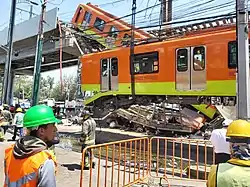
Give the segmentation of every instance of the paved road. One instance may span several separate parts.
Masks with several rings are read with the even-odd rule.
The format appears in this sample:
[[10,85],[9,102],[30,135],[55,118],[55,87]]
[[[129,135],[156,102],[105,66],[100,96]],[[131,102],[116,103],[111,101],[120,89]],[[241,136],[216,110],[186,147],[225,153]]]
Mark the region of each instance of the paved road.
[[[72,186],[79,186],[80,180],[80,173],[79,166],[81,155],[80,153],[72,152],[58,148],[56,148],[56,154],[58,162],[57,182],[57,186],[59,187]],[[4,156],[4,149],[6,148],[10,145],[14,143],[15,142],[9,142],[5,141],[0,143],[0,153],[1,151],[0,158],[0,186],[3,186],[4,176],[3,168]],[[10,139],[11,135],[12,134],[7,133],[6,135],[7,139]]]
[[[167,149],[166,152],[168,156],[183,157],[181,158],[189,159],[189,157],[192,161],[197,162],[203,163],[212,164],[213,160],[213,149],[211,144],[207,143],[206,148],[206,150],[204,145],[200,145],[200,143],[198,147],[196,142],[194,142],[189,146],[186,142],[182,142],[182,146],[180,142],[181,141],[176,141],[173,147],[173,142],[173,141],[168,140],[170,141],[165,142],[165,140],[160,140],[159,142],[159,146],[157,146],[157,141],[156,139],[152,141],[152,152],[156,154],[157,154],[157,147],[159,147],[159,154],[161,155],[165,155],[165,149]],[[118,129],[98,128],[97,127],[96,136],[96,143],[106,143],[106,142],[122,140],[134,138],[146,137],[146,135],[142,133],[123,131]],[[74,126],[76,125],[69,126],[59,125],[58,128],[59,132],[66,135],[70,136],[79,137],[80,135],[81,127],[79,126]],[[175,150],[172,149],[175,147]],[[134,144],[133,147],[134,149]],[[181,150],[182,147],[182,152]]]

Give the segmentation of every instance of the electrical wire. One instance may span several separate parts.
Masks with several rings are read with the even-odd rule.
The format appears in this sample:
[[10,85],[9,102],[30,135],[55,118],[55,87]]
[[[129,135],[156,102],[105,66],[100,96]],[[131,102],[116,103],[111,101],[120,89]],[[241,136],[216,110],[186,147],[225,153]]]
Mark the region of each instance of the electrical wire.
[[[151,19],[151,16],[155,7],[153,7],[150,14],[149,13],[148,19],[150,17]],[[158,0],[156,0],[154,5],[156,5]]]
[[[174,8],[175,12],[182,12],[186,10],[184,10],[179,8],[185,7],[185,9],[188,5],[192,5],[196,2],[198,1],[196,0],[192,0],[194,1],[191,1],[187,3],[182,4],[175,7]],[[140,20],[144,22],[145,22],[145,17],[146,19],[145,15],[143,16],[137,16],[136,19],[137,21],[141,21]],[[160,11],[156,11],[158,12],[153,12],[151,16],[152,19],[152,15],[158,15],[156,16],[158,20],[158,16],[160,16],[157,14],[160,14]],[[130,21],[130,19],[125,18],[124,20]],[[138,13],[137,15],[139,15]]]
[[48,0],[47,3],[55,6],[59,6],[66,0],[61,0],[61,2],[59,3],[51,3],[55,1],[55,0],[50,1]]
[[[214,6],[214,5],[209,7],[207,6],[202,9],[201,6],[201,5],[205,5],[202,3],[198,5],[194,5],[190,7],[186,7],[185,9],[181,9],[178,11],[176,11],[177,14],[173,16],[173,19],[180,19],[184,17],[188,16],[189,18],[196,15],[201,15],[207,12],[211,13],[210,14],[214,13],[212,14],[220,13],[220,12],[225,10],[221,8],[225,8],[231,5],[234,5],[234,1],[229,1],[231,2],[224,3]],[[211,0],[210,2],[206,2],[206,4],[213,2]],[[217,11],[218,12],[213,12],[213,11]],[[193,11],[191,10],[196,9]],[[230,9],[225,9],[228,10]],[[178,14],[179,13],[181,14]],[[182,14],[183,13],[185,14]]]
[[[218,13],[222,11],[222,8],[228,7],[229,5],[233,5],[234,2],[232,0],[231,2],[220,4],[216,6],[212,6],[204,8],[205,9],[201,9],[198,11],[196,10],[192,12],[188,12],[187,11],[183,10],[182,12],[186,12],[188,13],[186,13],[181,15],[177,15],[173,16],[173,20],[183,19],[181,18],[188,16],[190,18],[197,15],[201,15],[207,12],[212,13],[214,11],[218,11],[213,14]],[[150,23],[152,21],[156,21],[160,19],[158,18],[154,18],[156,19],[150,19]],[[144,20],[140,22],[137,21],[137,24],[144,23],[146,22]],[[229,11],[230,9],[230,12],[232,8],[228,9],[225,10]],[[218,10],[219,8],[219,11]]]
[[[172,22],[168,22],[163,24],[159,24],[159,23],[154,25],[144,26],[135,28],[134,30],[145,29],[153,28],[163,26],[175,25],[178,24],[187,23],[199,21],[205,21],[203,20],[212,21],[217,21],[213,19],[225,19],[236,15],[234,10],[234,12],[229,13],[227,14],[223,14],[215,16],[202,17],[202,18],[191,19],[179,21]],[[101,34],[106,34],[119,33],[131,31],[131,29],[126,29],[124,30],[108,32],[102,32]],[[100,37],[100,34],[89,34],[88,35],[84,35],[84,36],[90,38],[88,39],[93,39],[92,36],[96,36]],[[66,38],[71,38],[71,36],[67,36]]]
[[203,14],[207,12],[213,11],[214,10],[218,11],[219,8],[219,12],[221,12],[221,8],[224,8],[229,6],[229,5],[233,5],[232,3],[234,2],[232,1],[230,2],[221,4],[216,6],[212,6],[201,9],[198,11],[189,12],[179,16],[176,16],[176,19],[179,19],[185,16],[189,16],[189,17],[198,15]]
[[112,5],[122,2],[126,1],[124,0],[117,0],[115,1],[110,2],[106,3],[104,3],[97,6],[104,7],[110,5]]
[[[117,18],[109,21],[108,22],[99,24],[94,27],[90,27],[86,29],[81,30],[83,31],[87,31],[99,26],[101,26],[105,24],[111,23],[115,21],[122,20],[124,18],[126,18],[132,16],[132,14],[127,14],[127,15],[120,17]],[[154,5],[143,9],[136,12],[136,14],[143,12],[154,7],[161,5],[163,3],[159,3],[159,4]],[[175,1],[179,1],[177,0],[172,0]],[[78,26],[81,27],[83,26]]]
[[[150,6],[149,5],[149,1],[151,0],[148,0],[147,3],[146,7]],[[145,17],[144,15],[145,19],[147,14],[147,9],[145,12]]]
[[[164,24],[160,25],[162,24],[157,24],[145,26],[142,26],[135,29],[135,30],[142,29],[146,29],[151,28],[158,27],[166,25],[171,25],[172,23],[172,25],[176,24],[185,23],[193,21],[197,21],[206,19],[217,18],[222,16],[224,15],[217,15],[219,16],[208,17],[195,19],[182,21],[173,22]],[[103,32],[99,34],[92,34],[88,36],[91,36],[103,34],[106,34],[111,33],[109,34],[120,32],[126,32],[131,30],[132,29],[128,29],[124,30],[111,32]],[[142,12],[149,9],[154,7],[158,5],[154,5],[150,7],[148,7],[137,12],[137,14],[140,12]],[[118,20],[122,19],[122,17],[121,17],[119,18],[115,19]],[[126,17],[132,15],[130,14],[128,15],[126,15]],[[214,8],[219,7],[217,6],[213,7],[211,8]],[[109,21],[111,22],[115,21],[113,20]],[[87,30],[91,29],[92,28],[88,28]],[[226,14],[227,16],[230,14]],[[162,3],[158,4],[159,5]],[[198,13],[197,11],[196,13]]]
[[[226,6],[230,3],[232,2],[227,2],[229,3],[224,3],[216,6],[212,6],[208,8],[204,9],[200,9],[203,11],[206,10],[204,11],[209,11],[209,9],[220,8],[222,7],[220,6],[224,6],[224,7]],[[202,12],[198,11],[195,11],[190,13],[189,12],[188,16],[192,15],[193,12],[194,16],[195,14],[199,14]],[[152,5],[154,6],[148,7],[137,12],[137,14],[140,12],[146,11],[145,10],[156,6],[157,5]],[[193,5],[197,8],[198,7],[202,7],[200,6],[204,5],[204,3],[201,3],[197,5]],[[90,30],[95,27],[90,27],[86,29],[81,30],[83,31],[82,32],[89,30]],[[207,2],[205,3],[207,4],[212,2],[215,0],[211,0]],[[106,24],[109,23],[113,22],[115,20],[110,20],[112,21],[106,22]],[[115,19],[116,20],[123,18],[125,16]],[[183,18],[183,16],[179,17],[181,16],[177,17],[179,19]],[[126,15],[126,17],[130,16],[130,14],[128,15]],[[102,25],[104,24],[99,24]],[[158,21],[158,18],[157,19]],[[81,26],[80,27],[81,29]]]
[[[152,25],[143,27],[135,28],[135,30],[141,29],[152,28],[160,26],[163,26],[177,24],[190,22],[197,21],[204,21],[202,20],[215,21],[220,20],[224,18],[226,19],[232,17],[236,15],[236,13],[234,12],[227,14],[222,14],[217,16],[213,16],[200,18],[188,20],[175,22],[170,23],[160,24]],[[37,46],[33,46],[31,47],[23,49],[25,48],[20,49],[22,50],[16,50],[19,52],[23,52],[21,51],[35,49],[36,47]],[[58,38],[54,37],[49,37],[49,38],[44,40],[44,43],[48,42],[52,40],[57,40]],[[94,39],[90,37],[95,35],[93,34],[91,35],[84,36],[89,39]],[[137,41],[145,41],[149,39],[142,39],[138,40],[137,38]],[[61,38],[63,38],[68,39],[66,38],[71,38],[71,36],[65,36]],[[130,31],[132,29],[128,29],[128,30],[119,31],[122,32]],[[124,39],[120,39],[117,41],[121,41]],[[120,47],[123,46],[122,44]],[[109,33],[111,32],[106,32]],[[115,33],[114,31],[113,33]],[[103,34],[105,34],[104,32]],[[118,45],[117,47],[119,47]],[[60,39],[60,36],[59,38]]]

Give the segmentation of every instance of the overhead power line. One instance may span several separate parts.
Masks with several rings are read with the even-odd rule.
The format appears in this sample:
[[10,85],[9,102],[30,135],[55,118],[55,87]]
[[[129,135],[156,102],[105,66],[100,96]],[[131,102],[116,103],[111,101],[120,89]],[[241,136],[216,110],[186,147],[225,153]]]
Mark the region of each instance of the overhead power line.
[[[127,15],[111,20],[105,23],[106,24],[111,23],[115,21],[122,20],[120,19],[126,18],[132,16],[132,14],[127,14]],[[223,5],[227,5],[232,2],[227,2],[229,3],[224,3],[219,5],[213,6],[210,7],[205,9],[201,9],[203,12],[203,10],[206,11],[212,8],[213,8],[213,9],[217,7],[218,8],[219,8]],[[136,12],[136,14],[138,14],[154,7],[161,5],[163,3],[159,3],[159,4],[154,5],[141,10]],[[82,30],[82,32],[90,30],[96,27],[93,26]],[[193,13],[194,14],[202,13],[198,11],[194,11],[186,15],[189,16]],[[202,6],[202,2],[195,6],[197,7],[201,7]],[[215,0],[211,0],[205,3],[206,4],[213,2]],[[96,25],[96,26],[100,26],[104,24],[98,24],[100,25]],[[184,17],[182,16],[177,18],[181,19],[181,17]],[[185,15],[184,19],[186,17]],[[174,0],[177,1],[179,0]],[[83,26],[78,26],[81,27]],[[117,32],[116,30],[115,32]]]
[[[194,22],[202,21],[206,20],[207,21],[216,21],[222,19],[226,19],[234,17],[236,15],[234,10],[234,12],[233,12],[226,14],[216,15],[218,16],[213,16],[203,17],[195,19],[191,19],[180,21],[175,21],[169,22],[162,24],[157,24],[146,26],[145,26],[134,28],[134,30],[145,29],[154,28],[162,26],[174,25],[178,24]],[[91,37],[88,39],[93,39],[92,36],[99,36],[101,34],[107,34],[118,33],[131,31],[131,29],[124,29],[124,30],[108,32],[103,32],[99,34],[93,34],[83,35],[86,37]],[[71,36],[66,36],[63,38],[71,38]],[[53,39],[58,39],[58,37],[53,37]],[[193,23],[196,24],[198,23]]]
[[[219,4],[215,6],[211,6],[203,8],[204,9],[194,10],[191,13],[190,11],[188,12],[189,9],[199,8],[201,5],[200,3],[199,6],[194,5],[194,6],[183,9],[182,9],[176,12],[181,12],[179,13],[186,12],[183,14],[178,14],[174,15],[173,20],[184,19],[182,18],[188,17],[190,17],[189,18],[197,15],[201,15],[207,12],[211,13],[212,14],[220,13],[222,10],[223,9],[223,11],[232,11],[235,9],[232,7],[230,8],[225,10],[225,9],[222,8],[230,7],[230,6],[235,4],[233,3],[235,2],[231,1],[230,2]],[[141,17],[137,17],[137,22],[137,24],[144,23],[145,23],[145,19],[138,19]],[[159,21],[159,17],[158,16],[154,16],[156,17],[150,19],[150,24],[153,21]],[[213,12],[216,11],[218,12]],[[140,16],[143,17],[145,16]],[[139,20],[139,23],[138,21]]]
[[116,0],[111,2],[100,4],[97,6],[102,6],[102,7],[110,5],[112,5],[122,2],[127,1],[125,0]]
[[[102,26],[104,24],[112,23],[112,22],[124,19],[125,18],[132,16],[132,14],[127,14],[127,15],[120,17],[117,18],[109,21],[105,23],[102,23],[95,26],[98,27],[98,26]],[[159,4],[154,5],[138,11],[134,14],[138,14],[154,7],[161,5],[163,3],[159,3]],[[88,27],[90,28],[88,28],[81,31],[87,31],[92,29],[96,27]],[[172,0],[175,1],[179,1],[177,0]]]

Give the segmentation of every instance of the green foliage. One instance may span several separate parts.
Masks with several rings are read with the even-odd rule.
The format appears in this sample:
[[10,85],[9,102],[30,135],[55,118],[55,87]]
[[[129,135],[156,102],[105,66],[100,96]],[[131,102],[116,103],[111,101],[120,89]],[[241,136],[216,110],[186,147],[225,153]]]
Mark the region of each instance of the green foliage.
[[16,76],[14,82],[15,80],[14,85],[14,97],[21,98],[22,98],[22,94],[24,93],[24,98],[31,98],[32,92],[32,78],[27,76]]
[[64,76],[63,79],[63,88],[61,88],[61,83],[59,82],[58,81],[52,91],[51,96],[53,98],[58,101],[71,100],[75,99],[76,95],[77,85],[77,78],[74,76]]
[[[49,98],[53,98],[57,101],[63,101],[66,99],[72,100],[75,99],[77,86],[77,78],[74,76],[67,76],[63,77],[63,87],[61,90],[61,85],[60,81],[59,81],[55,83],[55,81],[53,77],[48,76],[46,77],[41,77],[40,83],[40,87],[39,100],[43,100]],[[14,86],[14,97],[16,97],[22,99],[22,94],[24,90],[24,98],[27,99],[31,99],[32,95],[32,91],[33,81],[32,77],[24,76],[16,76]]]

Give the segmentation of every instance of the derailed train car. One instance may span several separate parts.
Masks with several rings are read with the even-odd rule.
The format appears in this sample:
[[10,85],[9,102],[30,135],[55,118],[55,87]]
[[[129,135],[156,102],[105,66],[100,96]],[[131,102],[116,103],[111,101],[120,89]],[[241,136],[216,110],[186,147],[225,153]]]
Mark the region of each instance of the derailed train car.
[[[236,68],[237,64],[236,49],[236,35],[234,26],[229,26],[216,29],[208,29],[204,31],[191,34],[181,37],[172,38],[165,41],[157,42],[136,46],[132,69],[130,62],[130,48],[120,48],[82,56],[81,59],[82,66],[81,71],[81,89],[89,96],[85,98],[85,106],[93,106],[95,116],[101,117],[105,116],[108,112],[121,108],[129,108],[132,104],[147,105],[154,103],[177,103],[183,106],[190,105],[204,113],[209,112],[205,115],[212,117],[216,110],[209,105],[236,105]],[[131,74],[135,78],[131,79]],[[203,103],[208,105],[199,105]]]
[[[90,3],[85,4],[80,4],[76,10],[71,22],[77,30],[83,33],[88,37],[92,38],[100,43],[108,49],[113,49],[118,47],[125,46],[129,45],[130,41],[131,31],[131,25],[127,23],[121,19],[105,11],[99,7]],[[151,35],[145,31],[136,28],[134,35],[135,40],[140,40],[152,37]]]

